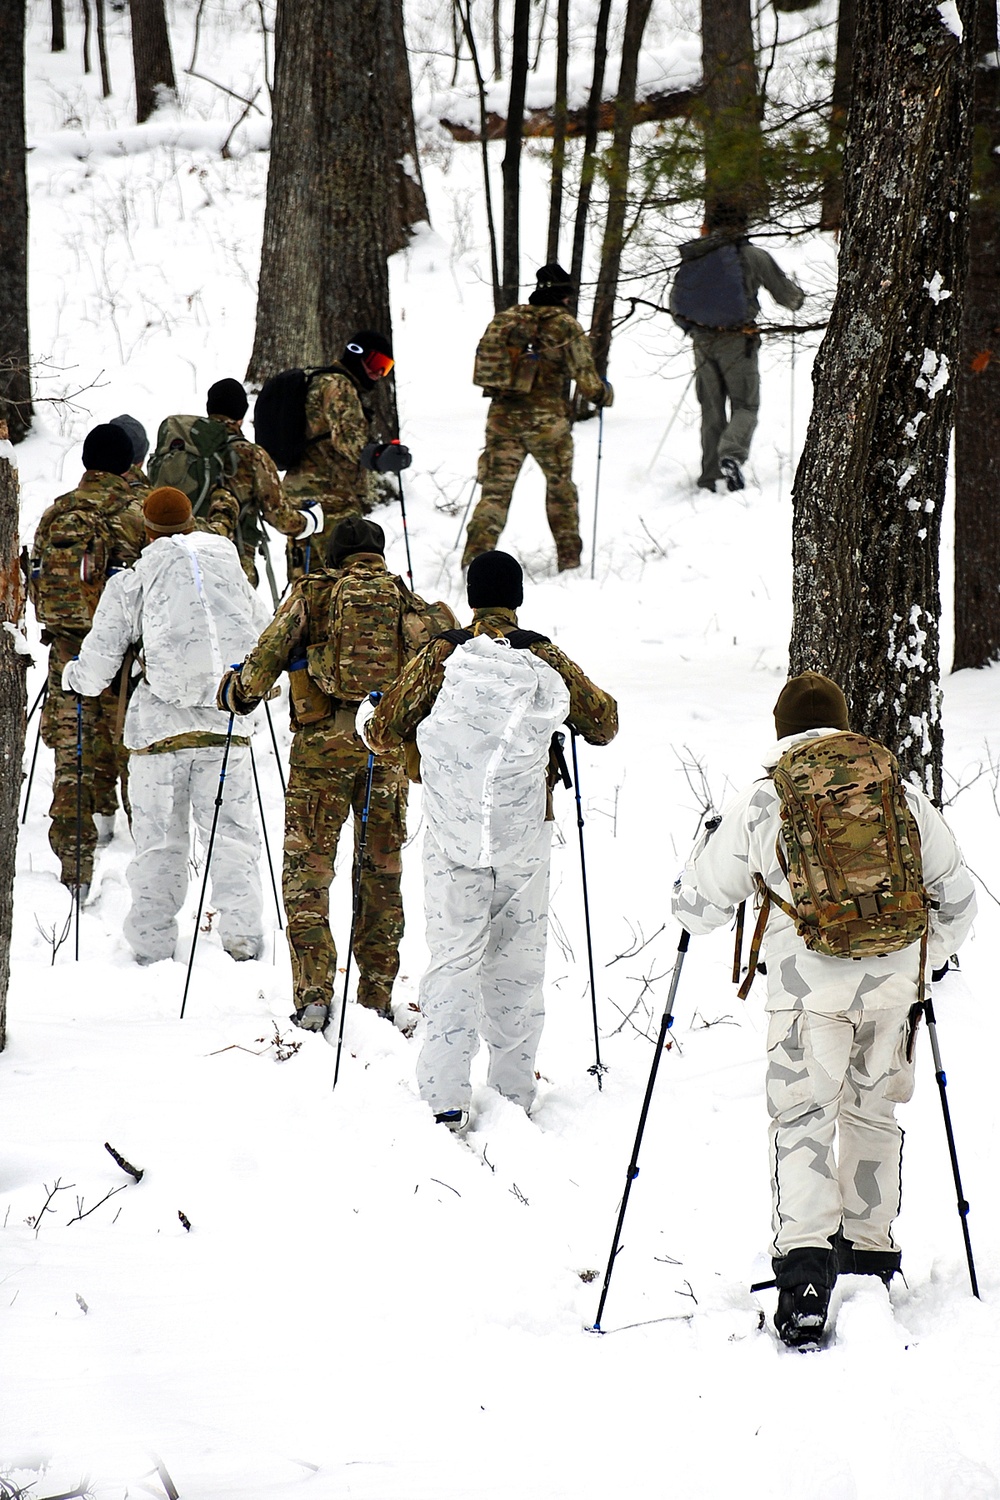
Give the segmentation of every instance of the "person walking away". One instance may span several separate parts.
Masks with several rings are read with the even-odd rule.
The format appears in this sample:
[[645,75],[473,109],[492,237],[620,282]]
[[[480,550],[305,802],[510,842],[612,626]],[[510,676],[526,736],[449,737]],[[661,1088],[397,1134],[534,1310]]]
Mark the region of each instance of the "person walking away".
[[137,509],[141,514],[141,505],[151,487],[147,476],[142,467],[149,450],[148,436],[144,427],[138,419],[127,413],[111,419],[111,424],[122,429],[129,438],[132,446],[132,462],[124,477],[132,493]]
[[[141,641],[142,672],[125,717],[124,741],[129,752],[134,855],[126,874],[133,900],[122,930],[139,963],[148,964],[173,957],[178,935],[177,915],[185,898],[189,875],[190,825],[192,815],[204,852],[208,847],[230,721],[215,705],[216,686],[225,663],[242,658],[268,615],[249,584],[234,548],[225,538],[196,530],[189,498],[172,487],[155,488],[143,506],[147,544],[133,570],[116,574],[105,590],[78,656],[63,669],[64,690],[94,699],[115,676],[130,649]],[[224,950],[238,962],[260,957],[263,945],[258,825],[247,737],[232,737],[211,863],[211,897]]]
[[286,497],[295,504],[319,503],[326,518],[322,536],[288,543],[288,577],[296,578],[324,564],[336,525],[351,515],[366,516],[380,501],[373,474],[399,472],[413,462],[408,449],[403,444],[379,442],[369,401],[376,386],[394,367],[391,342],[375,330],[360,330],[348,340],[338,362],[327,369],[310,373],[305,398],[306,447],[302,460],[285,473],[283,484]]
[[760,311],[758,295],[762,286],[779,305],[796,312],[805,300],[802,290],[784,274],[771,255],[749,241],[745,214],[724,204],[716,206],[699,239],[680,246],[682,264],[671,291],[669,306],[674,319],[692,338],[695,358],[695,388],[701,411],[702,464],[698,487],[715,492],[716,481],[724,478],[729,492],[745,488],[744,471],[757,421],[760,401],[758,354],[761,340],[755,324]]
[[49,842],[60,863],[60,879],[71,891],[76,885],[78,824],[78,727],[82,728],[81,818],[79,822],[80,900],[85,902],[92,882],[95,849],[112,838],[120,784],[124,807],[128,810],[127,760],[116,731],[118,692],[114,687],[84,701],[80,726],[75,694],[62,689],[63,667],[78,653],[108,580],[137,561],[144,538],[142,521],[126,478],[134,459],[131,437],[118,425],[104,424],[94,427],[83,442],[84,474],[77,488],[57,498],[40,519],[31,549],[29,594],[49,650],[47,695],[42,709],[41,735],[54,754],[53,794],[49,810]]
[[[437,631],[456,623],[446,605],[429,606],[386,569],[384,532],[376,523],[356,515],[337,523],[326,569],[315,568],[297,581],[240,669],[227,673],[220,686],[218,702],[238,714],[251,713],[284,670],[289,673],[293,736],[286,802],[282,885],[294,987],[295,1022],[305,1030],[322,1030],[328,1021],[337,972],[337,949],[330,928],[330,895],[341,829],[354,814],[354,867],[357,861],[367,784],[368,752],[353,730],[357,706],[371,690],[382,691],[394,681],[411,655]],[[353,945],[359,971],[357,1002],[389,1020],[403,921],[400,881],[407,795],[403,754],[397,749],[375,763]]]
[[485,442],[477,472],[482,494],[468,525],[461,567],[466,568],[474,557],[495,548],[505,525],[514,486],[526,457],[533,456],[546,478],[546,519],[556,546],[558,571],[579,567],[582,548],[577,491],[572,479],[573,451],[569,383],[575,380],[578,393],[599,408],[613,405],[613,389],[597,372],[589,339],[570,310],[576,292],[570,277],[557,263],[549,263],[536,273],[537,286],[527,301],[498,313],[488,326],[477,349],[474,382],[490,400]]
[[471,1097],[470,1068],[482,1036],[489,1053],[488,1085],[528,1111],[536,1095],[535,1057],[542,1030],[551,826],[548,767],[552,734],[564,722],[595,746],[610,743],[618,729],[616,702],[545,636],[519,629],[517,611],[523,600],[523,571],[510,555],[492,550],[471,560],[467,578],[468,603],[473,610],[471,629],[439,635],[422,650],[377,705],[361,705],[358,728],[379,758],[416,746],[423,789],[425,910],[430,961],[420,985],[423,1037],[417,1068],[419,1091],[439,1122],[461,1132],[468,1126]]
[[[751,953],[751,976],[759,944],[767,960],[767,1076],[773,1216],[772,1260],[779,1294],[775,1325],[788,1345],[821,1341],[837,1272],[879,1275],[887,1284],[901,1264],[892,1226],[900,1207],[902,1133],[893,1110],[913,1089],[913,1032],[924,995],[923,972],[943,973],[974,920],[976,902],[972,881],[951,831],[921,790],[900,780],[893,756],[875,741],[850,733],[845,697],[835,682],[808,671],[786,682],[774,708],[777,743],[764,758],[766,777],[740,793],[717,827],[697,845],[674,889],[673,915],[694,936],[731,922],[736,906],[756,894],[763,907]],[[798,830],[804,826],[823,830],[804,844]],[[831,892],[820,907],[808,889]],[[836,888],[843,871],[849,886]]]

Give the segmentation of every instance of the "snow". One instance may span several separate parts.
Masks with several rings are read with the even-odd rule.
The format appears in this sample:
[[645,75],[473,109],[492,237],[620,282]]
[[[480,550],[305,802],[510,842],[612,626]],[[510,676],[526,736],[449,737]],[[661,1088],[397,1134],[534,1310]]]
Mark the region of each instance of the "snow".
[[956,0],[943,0],[937,7],[942,22],[948,30],[960,40],[964,37],[964,27]]
[[[69,907],[45,836],[52,758],[43,746],[19,850],[8,1047],[0,1057],[0,1321],[0,1476],[42,1498],[89,1481],[98,1500],[162,1490],[150,1473],[158,1454],[185,1500],[309,1495],[357,1500],[585,1500],[672,1495],[705,1500],[995,1500],[1000,1494],[1000,1401],[995,979],[1000,683],[996,669],[945,677],[946,810],[983,885],[978,928],[935,1002],[983,1301],[971,1298],[932,1064],[923,1038],[915,1100],[900,1111],[907,1132],[901,1236],[907,1285],[839,1284],[833,1346],[811,1357],[782,1350],[747,1287],[769,1273],[763,997],[735,1000],[727,936],[693,942],[679,985],[672,1047],[662,1060],[600,1337],[592,1325],[679,934],[668,915],[668,891],[704,813],[761,771],[790,631],[791,432],[805,434],[816,335],[764,342],[762,418],[742,495],[697,491],[697,428],[688,346],[668,319],[649,318],[619,331],[611,360],[617,399],[604,424],[596,578],[556,576],[537,470],[525,470],[503,540],[529,575],[521,623],[549,634],[620,700],[622,734],[609,748],[580,750],[604,1088],[596,1089],[574,804],[559,801],[540,1105],[532,1121],[477,1083],[467,1146],[436,1127],[414,1092],[414,1042],[351,1004],[339,1085],[327,1042],[291,1029],[289,960],[270,908],[267,959],[234,967],[211,930],[200,936],[185,1021],[178,1018],[200,874],[192,878],[177,961],[138,970],[121,938],[131,843],[122,814],[82,915],[79,965],[69,937],[52,955]],[[243,371],[249,354],[266,169],[261,121],[240,127],[227,161],[218,151],[243,106],[198,80],[184,78],[179,106],[132,126],[126,20],[109,13],[113,99],[79,74],[80,23],[68,18],[70,53],[48,55],[45,5],[31,7],[29,82],[34,350],[46,360],[41,403],[34,433],[18,450],[26,540],[45,506],[80,475],[79,442],[93,422],[131,410],[152,434],[169,411],[197,410],[211,380]],[[461,606],[456,538],[481,440],[485,406],[469,380],[473,350],[490,308],[477,148],[437,144],[423,162],[433,221],[393,263],[394,330],[404,437],[414,450],[406,501],[418,590]],[[198,69],[249,97],[262,79],[256,5],[213,0],[204,8]],[[423,966],[419,794],[413,795],[404,873],[407,925],[396,1004],[404,1019]],[[545,259],[545,158],[527,155],[522,275]],[[768,245],[813,297],[830,287],[834,247],[821,240]],[[589,553],[598,433],[594,421],[576,428],[576,474]],[[656,23],[655,55],[693,56],[690,10],[677,6]],[[272,750],[254,741],[272,850],[280,846],[281,793]],[[411,23],[425,43],[445,37],[447,7],[423,0]],[[176,0],[171,17],[179,64],[189,55],[194,3]],[[350,921],[346,854],[335,893],[334,928],[342,944]],[[391,566],[404,567],[399,513],[383,508]],[[436,86],[427,55],[413,59],[422,118]],[[44,658],[32,618],[29,703],[39,691]],[[146,1173],[135,1185],[103,1149],[106,1140]],[[912,617],[900,649],[920,657],[923,629]],[[682,409],[660,459],[650,460],[679,402]],[[274,1031],[301,1048],[278,1062]],[[286,759],[287,718],[271,705]]]

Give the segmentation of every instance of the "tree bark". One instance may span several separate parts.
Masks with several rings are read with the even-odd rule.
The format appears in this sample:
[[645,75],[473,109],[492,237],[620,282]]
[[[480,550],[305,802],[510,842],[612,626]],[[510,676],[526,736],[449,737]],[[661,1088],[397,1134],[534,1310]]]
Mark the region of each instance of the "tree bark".
[[624,238],[638,59],[643,35],[651,7],[651,0],[628,0],[623,38],[614,137],[608,171],[609,201],[590,333],[596,366],[602,377],[606,376],[610,351],[613,317]]
[[587,105],[583,153],[575,219],[571,265],[571,279],[577,290],[575,306],[578,308],[588,217],[596,165],[596,149],[607,55],[607,40],[610,11],[610,0],[600,0],[595,30],[591,87]]
[[768,197],[763,171],[759,96],[755,52],[749,0],[702,0],[702,47],[703,93],[696,113],[703,127],[706,217],[710,224],[717,209],[733,211],[752,219],[764,216]]
[[820,228],[826,231],[839,231],[842,223],[844,194],[843,179],[843,160],[844,136],[850,103],[854,42],[857,23],[857,0],[840,0],[838,12],[837,44],[828,140],[828,149],[838,164],[825,175],[822,190]]
[[[21,791],[26,709],[25,670],[28,657],[15,649],[15,639],[9,630],[0,628],[0,813],[0,1051],[6,1044],[6,1007],[10,970],[10,952],[13,916],[13,889],[18,829],[18,810]],[[3,451],[8,429],[0,420],[0,622],[19,626],[23,610],[22,580],[18,560],[18,532],[19,504],[17,472]]]
[[502,166],[503,188],[503,231],[502,276],[500,307],[505,308],[517,303],[519,292],[519,212],[522,129],[529,49],[530,0],[515,0],[510,75],[510,91],[505,136],[506,147]]
[[1000,658],[1000,434],[997,423],[1000,410],[1000,159],[1000,69],[997,65],[997,16],[995,3],[981,0],[974,89],[973,187],[970,208],[970,258],[966,281],[958,368],[955,443],[955,629],[954,668],[979,667]]
[[63,0],[51,0],[51,53],[65,51],[65,21]]
[[0,385],[0,418],[8,421],[11,440],[18,443],[27,434],[32,418],[29,359],[27,258],[28,254],[28,202],[25,164],[24,65],[25,6],[22,0],[5,0],[3,42],[0,46],[0,255]]
[[137,122],[141,123],[150,117],[162,100],[164,90],[176,93],[176,87],[166,18],[163,0],[129,0],[136,95]]
[[557,33],[556,94],[553,115],[553,141],[550,190],[550,205],[546,255],[547,262],[558,262],[562,210],[567,114],[567,89],[569,38],[569,0],[557,0]]
[[500,284],[497,239],[494,215],[488,144],[488,115],[486,107],[485,79],[483,75],[472,21],[471,0],[464,0],[464,9],[461,0],[455,0],[458,5],[464,32],[469,49],[476,80],[479,106],[480,128],[478,135],[469,138],[479,140],[482,168],[484,195],[490,251],[491,276],[494,310],[500,310]]
[[90,0],[81,0],[84,24],[83,39],[83,70],[85,74],[91,73],[91,44],[92,18],[90,6]]
[[[696,88],[646,94],[636,100],[634,110],[634,124],[691,116],[702,93],[700,86]],[[556,111],[554,107],[528,110],[523,116],[522,133],[523,138],[556,138]],[[614,131],[616,99],[603,100],[599,98],[595,108],[592,151],[596,148],[597,133]],[[565,129],[566,139],[587,137],[590,106],[567,111]],[[439,123],[456,141],[464,143],[479,142],[482,129],[442,118]],[[503,139],[507,126],[506,117],[491,111],[485,114],[485,135],[488,140]]]
[[99,62],[102,85],[102,94],[104,98],[110,97],[112,91],[106,39],[105,11],[104,0],[95,0],[96,30],[97,34]]
[[842,684],[855,729],[887,743],[933,798],[941,798],[942,750],[939,675],[939,537],[954,400],[951,376],[957,359],[968,218],[972,44],[969,27],[975,0],[959,0],[967,37],[963,43],[948,28],[934,0],[882,0],[860,8],[855,48],[856,65],[845,155],[845,198],[839,284],[828,328],[813,370],[814,405],[793,491],[794,622],[790,648],[791,671],[818,669]]
[[392,111],[387,117],[388,131],[386,148],[394,179],[394,187],[389,204],[390,218],[388,236],[389,254],[407,245],[414,226],[429,219],[417,147],[402,0],[390,0],[390,31],[383,41],[391,53],[385,60],[385,69],[392,86]]

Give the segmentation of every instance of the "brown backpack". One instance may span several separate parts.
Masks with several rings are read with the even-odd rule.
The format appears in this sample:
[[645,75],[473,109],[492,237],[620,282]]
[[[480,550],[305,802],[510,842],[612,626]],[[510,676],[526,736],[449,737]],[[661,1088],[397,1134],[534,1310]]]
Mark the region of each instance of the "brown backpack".
[[495,316],[483,334],[476,351],[473,382],[488,394],[510,393],[529,394],[533,388],[538,370],[539,317],[533,308],[518,304],[502,311]]
[[325,639],[307,648],[308,673],[326,695],[348,703],[360,703],[373,691],[384,692],[391,686],[411,657],[437,633],[455,624],[454,616],[446,604],[429,605],[409,590],[396,575],[381,572],[349,572],[334,582],[328,597]]
[[40,623],[54,635],[68,634],[79,635],[89,631],[115,555],[116,538],[100,509],[82,498],[71,507],[58,512],[33,547],[30,569],[29,595]]

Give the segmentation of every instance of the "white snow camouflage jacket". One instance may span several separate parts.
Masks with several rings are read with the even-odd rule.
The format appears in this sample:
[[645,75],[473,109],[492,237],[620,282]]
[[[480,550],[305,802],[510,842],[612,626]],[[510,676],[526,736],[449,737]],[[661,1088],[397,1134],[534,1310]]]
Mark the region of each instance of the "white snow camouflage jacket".
[[192,732],[226,733],[230,716],[214,707],[219,681],[227,667],[244,659],[270,618],[245,576],[236,550],[230,540],[210,533],[195,532],[161,537],[146,546],[134,567],[114,575],[107,584],[78,658],[64,668],[63,689],[94,697],[112,681],[129,646],[142,641],[144,673],[132,697],[124,724],[124,744],[130,750],[145,748],[167,738]]
[[[716,831],[702,836],[674,887],[672,910],[679,923],[696,937],[731,921],[737,905],[754,894],[754,873],[760,872],[769,888],[787,902],[792,897],[774,851],[781,826],[779,793],[769,776],[744,790],[726,811]],[[892,954],[860,960],[831,957],[810,951],[796,932],[791,918],[772,904],[761,951],[767,967],[767,1010],[806,1009],[823,1013],[908,1006],[913,1003],[919,974],[920,942]],[[937,907],[932,910],[928,949],[928,970],[942,967],[966,937],[977,911],[973,882],[951,830],[923,792],[907,783],[904,790],[920,831],[924,883]],[[768,771],[793,744],[839,731],[825,727],[779,740],[763,760]]]
[[421,757],[422,805],[431,834],[443,853],[457,864],[475,868],[515,865],[535,847],[546,814],[546,768],[552,734],[568,718],[570,693],[560,674],[530,651],[512,648],[505,639],[483,634],[457,647],[445,664],[443,684],[430,713],[417,728],[416,738]]

